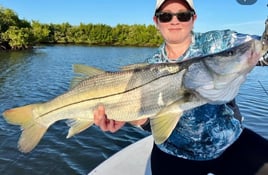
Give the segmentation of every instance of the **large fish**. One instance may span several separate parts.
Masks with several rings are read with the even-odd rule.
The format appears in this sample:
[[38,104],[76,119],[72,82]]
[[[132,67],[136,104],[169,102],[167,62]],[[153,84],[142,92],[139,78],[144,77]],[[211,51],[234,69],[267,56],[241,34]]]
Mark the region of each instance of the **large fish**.
[[31,104],[26,106],[10,109],[4,112],[3,115],[7,122],[11,124],[20,125],[23,130],[18,143],[19,150],[26,153],[31,151],[39,142],[49,127],[57,121],[67,119],[70,127],[67,137],[68,138],[84,130],[93,124],[93,111],[98,105],[103,104],[108,117],[115,120],[122,121],[132,121],[149,117],[152,129],[152,133],[157,144],[164,142],[169,136],[179,120],[184,111],[208,103],[213,103],[218,104],[227,102],[231,100],[236,96],[240,86],[244,81],[246,76],[255,65],[260,57],[263,51],[261,42],[257,40],[251,40],[240,45],[214,55],[210,55],[191,59],[182,63],[168,63],[128,66],[117,72],[108,72],[98,69],[81,65],[74,65],[74,72],[81,74],[85,74],[84,78],[75,78],[73,82],[73,87],[67,92],[47,102],[38,104]]

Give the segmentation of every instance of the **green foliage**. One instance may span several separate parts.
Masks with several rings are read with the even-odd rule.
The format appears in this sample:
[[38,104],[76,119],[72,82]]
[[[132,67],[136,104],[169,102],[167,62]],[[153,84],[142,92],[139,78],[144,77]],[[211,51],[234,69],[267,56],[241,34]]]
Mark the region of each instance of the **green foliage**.
[[103,24],[84,24],[82,23],[78,26],[73,26],[68,23],[56,24],[42,24],[37,21],[28,22],[28,21],[19,19],[16,13],[9,9],[4,8],[0,6],[0,46],[3,47],[3,43],[7,43],[13,49],[23,49],[36,44],[45,44],[49,43],[58,44],[70,44],[68,43],[77,44],[102,45],[132,46],[157,46],[163,41],[160,35],[156,29],[154,25],[137,25],[139,24],[132,25],[118,24],[117,26],[113,27]]
[[22,49],[29,48],[31,46],[32,42],[34,39],[34,37],[32,33],[31,29],[27,28],[19,28],[15,26],[10,26],[8,30],[4,33],[3,32],[2,38],[7,41],[9,41],[9,45],[14,49]]
[[158,46],[162,42],[162,38],[156,29],[154,25],[130,25],[120,24],[114,27],[108,25],[102,24],[82,24],[82,23],[78,26],[72,26],[68,23],[56,24],[51,24],[49,25],[45,24],[41,24],[35,21],[32,24],[32,29],[34,34],[37,39],[37,43],[52,43],[67,44],[71,43],[78,44],[101,45],[107,45],[130,46]]
[[7,8],[0,7],[0,44],[1,48],[22,49],[28,48],[32,45],[34,40],[34,36],[33,36],[30,23],[25,20],[20,20],[15,12],[14,12],[10,9],[5,9]]
[[32,33],[35,37],[35,42],[38,43],[44,42],[48,42],[50,38],[49,39],[50,30],[49,25],[42,25],[38,22],[36,21],[32,21]]

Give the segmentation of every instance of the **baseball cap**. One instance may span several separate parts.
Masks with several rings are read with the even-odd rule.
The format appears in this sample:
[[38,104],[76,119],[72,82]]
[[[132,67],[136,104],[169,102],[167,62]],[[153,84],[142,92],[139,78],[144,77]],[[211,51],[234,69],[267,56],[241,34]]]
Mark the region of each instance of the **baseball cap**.
[[[165,1],[168,1],[166,0],[156,0],[156,4],[155,11],[157,11]],[[194,6],[193,0],[182,0],[186,2],[193,11],[195,11]]]

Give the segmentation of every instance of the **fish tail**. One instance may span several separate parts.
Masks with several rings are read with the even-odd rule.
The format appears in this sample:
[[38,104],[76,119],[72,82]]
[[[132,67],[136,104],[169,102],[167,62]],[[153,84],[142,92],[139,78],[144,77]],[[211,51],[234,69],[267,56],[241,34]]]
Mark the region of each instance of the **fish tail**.
[[22,133],[19,140],[18,147],[21,152],[27,153],[31,151],[39,142],[47,130],[48,127],[35,122],[35,118],[33,114],[33,110],[37,104],[32,104],[34,105],[29,105],[21,107],[11,109],[4,112],[3,115],[5,119],[8,123],[16,125],[20,125],[22,129]]

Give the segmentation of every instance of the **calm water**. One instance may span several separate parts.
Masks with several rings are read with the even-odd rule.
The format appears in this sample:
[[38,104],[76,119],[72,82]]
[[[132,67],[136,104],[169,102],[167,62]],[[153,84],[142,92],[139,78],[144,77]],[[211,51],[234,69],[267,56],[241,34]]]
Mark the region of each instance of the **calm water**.
[[[4,175],[24,175],[28,174],[39,175],[43,175],[66,174],[66,175],[79,174],[83,175],[88,173],[101,162],[128,145],[148,135],[149,134],[127,125],[122,129],[114,134],[103,132],[94,126],[79,134],[69,139],[65,139],[68,129],[64,121],[60,121],[51,126],[39,144],[31,153],[25,154],[20,153],[17,149],[17,143],[20,133],[20,128],[6,123],[2,118],[1,113],[5,110],[13,107],[50,100],[68,90],[70,81],[73,75],[72,70],[72,64],[80,63],[98,67],[110,71],[117,70],[120,66],[128,64],[142,61],[149,56],[156,49],[152,48],[114,47],[98,47],[76,46],[45,46],[31,51],[0,53],[0,173]],[[245,125],[251,128],[268,139],[268,118],[267,114],[268,104],[268,69],[265,67],[256,67],[249,76],[247,81],[241,88],[237,100],[245,117]]]

